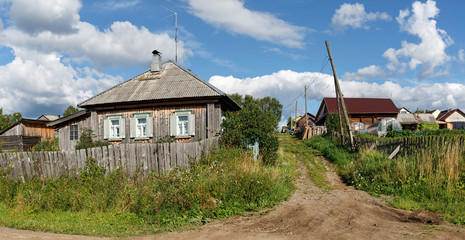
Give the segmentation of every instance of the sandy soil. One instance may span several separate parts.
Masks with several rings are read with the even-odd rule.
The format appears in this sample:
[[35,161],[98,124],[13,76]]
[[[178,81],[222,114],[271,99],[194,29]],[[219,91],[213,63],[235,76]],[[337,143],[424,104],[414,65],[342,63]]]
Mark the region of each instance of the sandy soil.
[[[135,240],[168,239],[172,240],[185,239],[337,239],[465,239],[465,228],[443,221],[439,215],[425,211],[407,211],[390,208],[382,199],[373,197],[362,191],[355,190],[343,184],[334,172],[329,162],[323,160],[329,170],[327,176],[332,185],[332,191],[324,191],[315,186],[307,176],[307,172],[304,166],[300,167],[301,176],[297,181],[298,188],[292,196],[267,214],[247,217],[240,217],[218,220],[195,229],[182,232],[175,232],[158,235],[131,238]],[[0,239],[97,239],[87,237],[55,234],[0,228]]]

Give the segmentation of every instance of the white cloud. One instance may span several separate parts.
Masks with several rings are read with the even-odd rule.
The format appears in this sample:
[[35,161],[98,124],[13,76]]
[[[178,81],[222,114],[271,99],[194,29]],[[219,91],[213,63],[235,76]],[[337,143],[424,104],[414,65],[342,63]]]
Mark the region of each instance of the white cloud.
[[65,34],[77,31],[74,27],[80,19],[78,12],[81,7],[81,4],[79,0],[36,0],[32,1],[28,0],[16,0],[12,2],[10,13],[10,16],[18,28],[28,33],[35,34],[44,31],[49,31],[58,34]]
[[356,73],[352,73],[348,72],[343,75],[343,79],[347,81],[360,80],[364,80],[368,78],[381,77],[382,77],[386,75],[384,71],[381,67],[374,65],[369,66],[364,68],[358,69]]
[[190,12],[207,23],[219,28],[225,29],[233,33],[243,34],[259,40],[261,40],[294,48],[302,48],[304,45],[304,39],[307,29],[303,27],[293,25],[269,13],[265,12],[252,11],[244,7],[244,2],[239,0],[223,0],[219,1],[213,0],[188,0],[190,7]]
[[105,10],[112,10],[125,9],[138,5],[140,2],[140,0],[127,1],[109,0],[105,2],[100,2],[95,4],[96,6]]
[[75,105],[103,90],[108,88],[122,81],[122,77],[104,74],[90,68],[80,69],[73,68],[72,66],[63,64],[60,55],[56,53],[45,54],[35,51],[18,48],[14,50],[15,58],[12,62],[0,67],[0,81],[2,84],[0,87],[0,105],[4,108],[5,112],[24,112],[31,111],[28,106],[35,106],[39,105],[43,107],[60,105],[62,107],[70,105]]
[[460,62],[465,62],[465,51],[464,49],[460,49],[458,53],[458,58]]
[[[276,97],[283,105],[288,104],[303,91],[304,85],[310,86],[307,91],[308,99],[320,102],[323,97],[335,97],[333,79],[332,75],[307,72],[300,73],[289,70],[282,70],[269,75],[241,79],[230,76],[214,76],[210,78],[209,82],[227,93],[232,93],[249,94],[255,97],[262,97],[269,96]],[[391,81],[387,81],[379,84],[365,81],[353,81],[341,80],[340,83],[342,91],[345,97],[362,97],[385,98],[392,98],[398,107],[404,106],[411,109],[437,108],[441,109],[463,107],[465,104],[465,85],[458,83],[447,83],[424,84],[417,86],[402,86]]]
[[389,60],[387,68],[393,71],[397,70],[401,71],[405,71],[407,67],[413,70],[417,68],[421,64],[421,70],[418,75],[421,78],[448,75],[448,69],[436,72],[436,68],[444,65],[450,61],[451,57],[446,54],[445,49],[454,42],[444,30],[437,28],[434,18],[440,13],[434,1],[429,0],[425,3],[417,2],[412,3],[412,13],[408,10],[401,10],[398,17],[396,18],[402,30],[419,37],[421,41],[418,44],[402,41],[402,48],[398,49],[390,48],[382,55]]
[[385,20],[391,20],[391,17],[387,13],[383,12],[382,13],[378,12],[366,12],[365,9],[364,4],[356,3],[353,4],[345,3],[340,6],[340,9],[336,9],[335,13],[332,18],[332,25],[336,30],[340,30],[344,31],[349,26],[355,29],[360,28],[368,29],[370,27],[366,23],[370,21],[374,21],[378,19]]

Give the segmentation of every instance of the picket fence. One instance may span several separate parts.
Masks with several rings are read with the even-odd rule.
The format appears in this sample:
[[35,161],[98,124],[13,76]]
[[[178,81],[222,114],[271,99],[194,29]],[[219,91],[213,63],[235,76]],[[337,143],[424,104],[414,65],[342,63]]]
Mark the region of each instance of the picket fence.
[[146,176],[151,173],[166,173],[177,167],[182,168],[189,167],[190,161],[199,161],[202,153],[208,153],[214,145],[219,145],[219,137],[215,137],[196,142],[148,143],[124,144],[113,144],[108,146],[70,151],[38,152],[18,152],[0,153],[0,167],[4,169],[11,169],[10,174],[12,178],[21,180],[36,178],[44,179],[51,178],[55,179],[62,175],[72,175],[79,174],[81,170],[85,167],[86,159],[90,157],[94,158],[98,165],[104,167],[107,173],[120,169],[132,176],[138,174]]

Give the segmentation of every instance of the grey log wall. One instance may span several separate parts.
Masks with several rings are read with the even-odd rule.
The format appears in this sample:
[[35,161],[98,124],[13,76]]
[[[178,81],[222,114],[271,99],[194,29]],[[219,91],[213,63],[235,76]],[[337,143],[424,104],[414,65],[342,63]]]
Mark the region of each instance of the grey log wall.
[[52,152],[22,152],[0,153],[0,167],[6,169],[11,168],[11,178],[22,180],[36,178],[44,179],[49,178],[57,178],[62,175],[73,175],[77,174],[84,168],[87,157],[93,157],[99,165],[105,167],[107,173],[114,171],[120,168],[131,176],[137,174],[145,176],[151,173],[156,173],[160,174],[168,172],[177,167],[182,168],[189,167],[189,161],[199,161],[202,153],[208,153],[213,146],[219,144],[219,137],[215,137],[196,142],[186,142],[158,143],[117,144],[106,146],[72,151]]

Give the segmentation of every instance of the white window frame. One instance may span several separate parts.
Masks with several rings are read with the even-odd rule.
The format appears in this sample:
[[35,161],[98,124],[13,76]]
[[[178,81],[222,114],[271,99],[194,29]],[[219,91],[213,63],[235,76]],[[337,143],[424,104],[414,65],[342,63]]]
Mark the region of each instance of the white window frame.
[[[124,139],[125,139],[125,119],[121,116],[123,115],[108,115],[106,119],[104,121],[104,139],[106,139],[110,141],[120,141]],[[117,127],[119,130],[119,136],[117,136],[113,135],[114,131]],[[112,124],[114,120],[118,120],[118,125],[114,125]]]
[[[147,113],[137,113],[133,114],[133,118],[130,119],[130,137],[135,139],[136,140],[146,140],[153,137],[153,118],[149,116],[151,114]],[[145,119],[145,135],[141,135],[139,130],[142,125],[138,123],[140,122],[138,121],[142,119]]]
[[[175,136],[177,138],[190,138],[195,135],[195,114],[191,113],[191,111],[175,111],[170,117],[170,134],[171,136]],[[179,131],[180,117],[184,117],[183,118],[187,117],[187,132],[182,131],[181,134]],[[186,125],[182,126],[184,128],[185,126]]]

